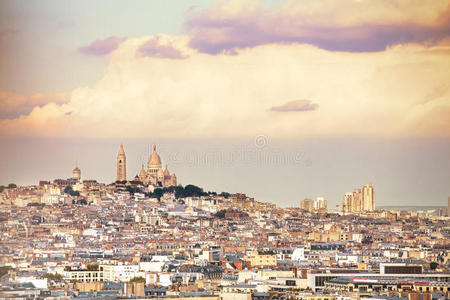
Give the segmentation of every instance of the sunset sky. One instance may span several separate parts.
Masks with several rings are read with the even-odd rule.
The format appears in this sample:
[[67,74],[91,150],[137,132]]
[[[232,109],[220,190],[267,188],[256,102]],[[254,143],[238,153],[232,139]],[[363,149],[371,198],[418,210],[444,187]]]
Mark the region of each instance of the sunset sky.
[[36,184],[39,180],[69,177],[77,160],[84,179],[92,178],[109,183],[115,179],[115,158],[120,142],[124,143],[128,164],[128,177],[133,177],[147,158],[149,145],[157,142],[164,163],[168,162],[182,184],[192,183],[211,190],[247,193],[261,201],[271,201],[283,206],[297,206],[302,198],[324,196],[332,207],[341,203],[343,194],[371,181],[375,188],[377,205],[445,205],[450,194],[450,1],[430,0],[309,0],[265,1],[242,0],[222,1],[33,1],[8,1],[0,0],[0,136],[1,142],[0,183]]

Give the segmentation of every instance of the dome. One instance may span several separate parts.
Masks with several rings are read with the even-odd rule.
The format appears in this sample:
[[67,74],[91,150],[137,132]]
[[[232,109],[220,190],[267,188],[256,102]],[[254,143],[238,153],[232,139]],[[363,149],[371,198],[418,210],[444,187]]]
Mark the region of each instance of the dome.
[[146,172],[144,168],[144,164],[142,164],[142,167],[139,174],[139,177],[142,178],[146,176]]
[[170,172],[169,172],[167,164],[166,163],[166,167],[164,171],[164,176],[166,177],[170,176]]
[[153,152],[150,157],[149,159],[148,166],[149,170],[151,168],[156,168],[161,167],[161,161],[160,157],[156,151],[156,145],[154,145],[153,148]]

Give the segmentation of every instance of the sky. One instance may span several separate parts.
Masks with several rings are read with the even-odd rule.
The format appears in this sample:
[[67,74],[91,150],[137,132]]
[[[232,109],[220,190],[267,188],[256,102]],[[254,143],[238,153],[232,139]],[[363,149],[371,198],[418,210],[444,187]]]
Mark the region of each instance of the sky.
[[85,178],[113,182],[118,145],[123,141],[127,155],[128,177],[134,176],[147,158],[149,146],[156,142],[163,158],[182,184],[192,183],[210,190],[243,192],[261,201],[269,201],[284,206],[297,206],[302,198],[326,197],[332,207],[341,203],[343,194],[370,182],[375,186],[377,205],[446,205],[450,190],[450,1],[398,0],[314,0],[256,1],[252,0],[210,1],[0,1],[0,156],[0,183],[36,184],[39,180],[69,177],[76,160]]

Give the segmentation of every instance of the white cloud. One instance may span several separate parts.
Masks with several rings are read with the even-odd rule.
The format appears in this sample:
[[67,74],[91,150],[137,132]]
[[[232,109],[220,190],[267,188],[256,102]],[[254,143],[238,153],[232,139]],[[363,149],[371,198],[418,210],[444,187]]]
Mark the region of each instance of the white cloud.
[[[330,52],[307,45],[265,45],[239,51],[237,55],[210,55],[198,52],[188,47],[189,37],[160,35],[157,39],[180,52],[184,59],[172,59],[164,57],[144,57],[139,54],[139,48],[154,36],[130,39],[124,42],[110,55],[108,66],[102,79],[91,86],[75,89],[68,104],[49,104],[34,109],[29,115],[11,120],[0,120],[0,134],[7,135],[74,137],[226,137],[251,136],[261,133],[276,137],[334,136],[344,135],[394,137],[409,136],[450,136],[450,121],[447,116],[450,109],[448,81],[450,76],[449,47],[444,45],[431,47],[412,45],[399,46],[377,53],[350,53]],[[283,105],[290,99],[310,99],[321,108],[309,113],[279,114],[271,112],[269,108]]]

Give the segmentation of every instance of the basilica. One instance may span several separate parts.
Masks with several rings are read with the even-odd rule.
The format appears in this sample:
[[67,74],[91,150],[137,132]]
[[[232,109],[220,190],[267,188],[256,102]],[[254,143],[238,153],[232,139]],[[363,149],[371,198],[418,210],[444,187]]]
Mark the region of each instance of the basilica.
[[[136,181],[140,181],[146,185],[152,185],[155,187],[168,187],[177,185],[177,178],[175,174],[170,174],[167,165],[163,171],[162,166],[161,159],[156,150],[156,145],[153,146],[153,151],[148,160],[147,168],[146,170],[143,163],[141,170],[137,176],[133,179]],[[121,144],[119,151],[117,159],[117,180],[120,181],[126,180],[126,160],[124,150]]]

